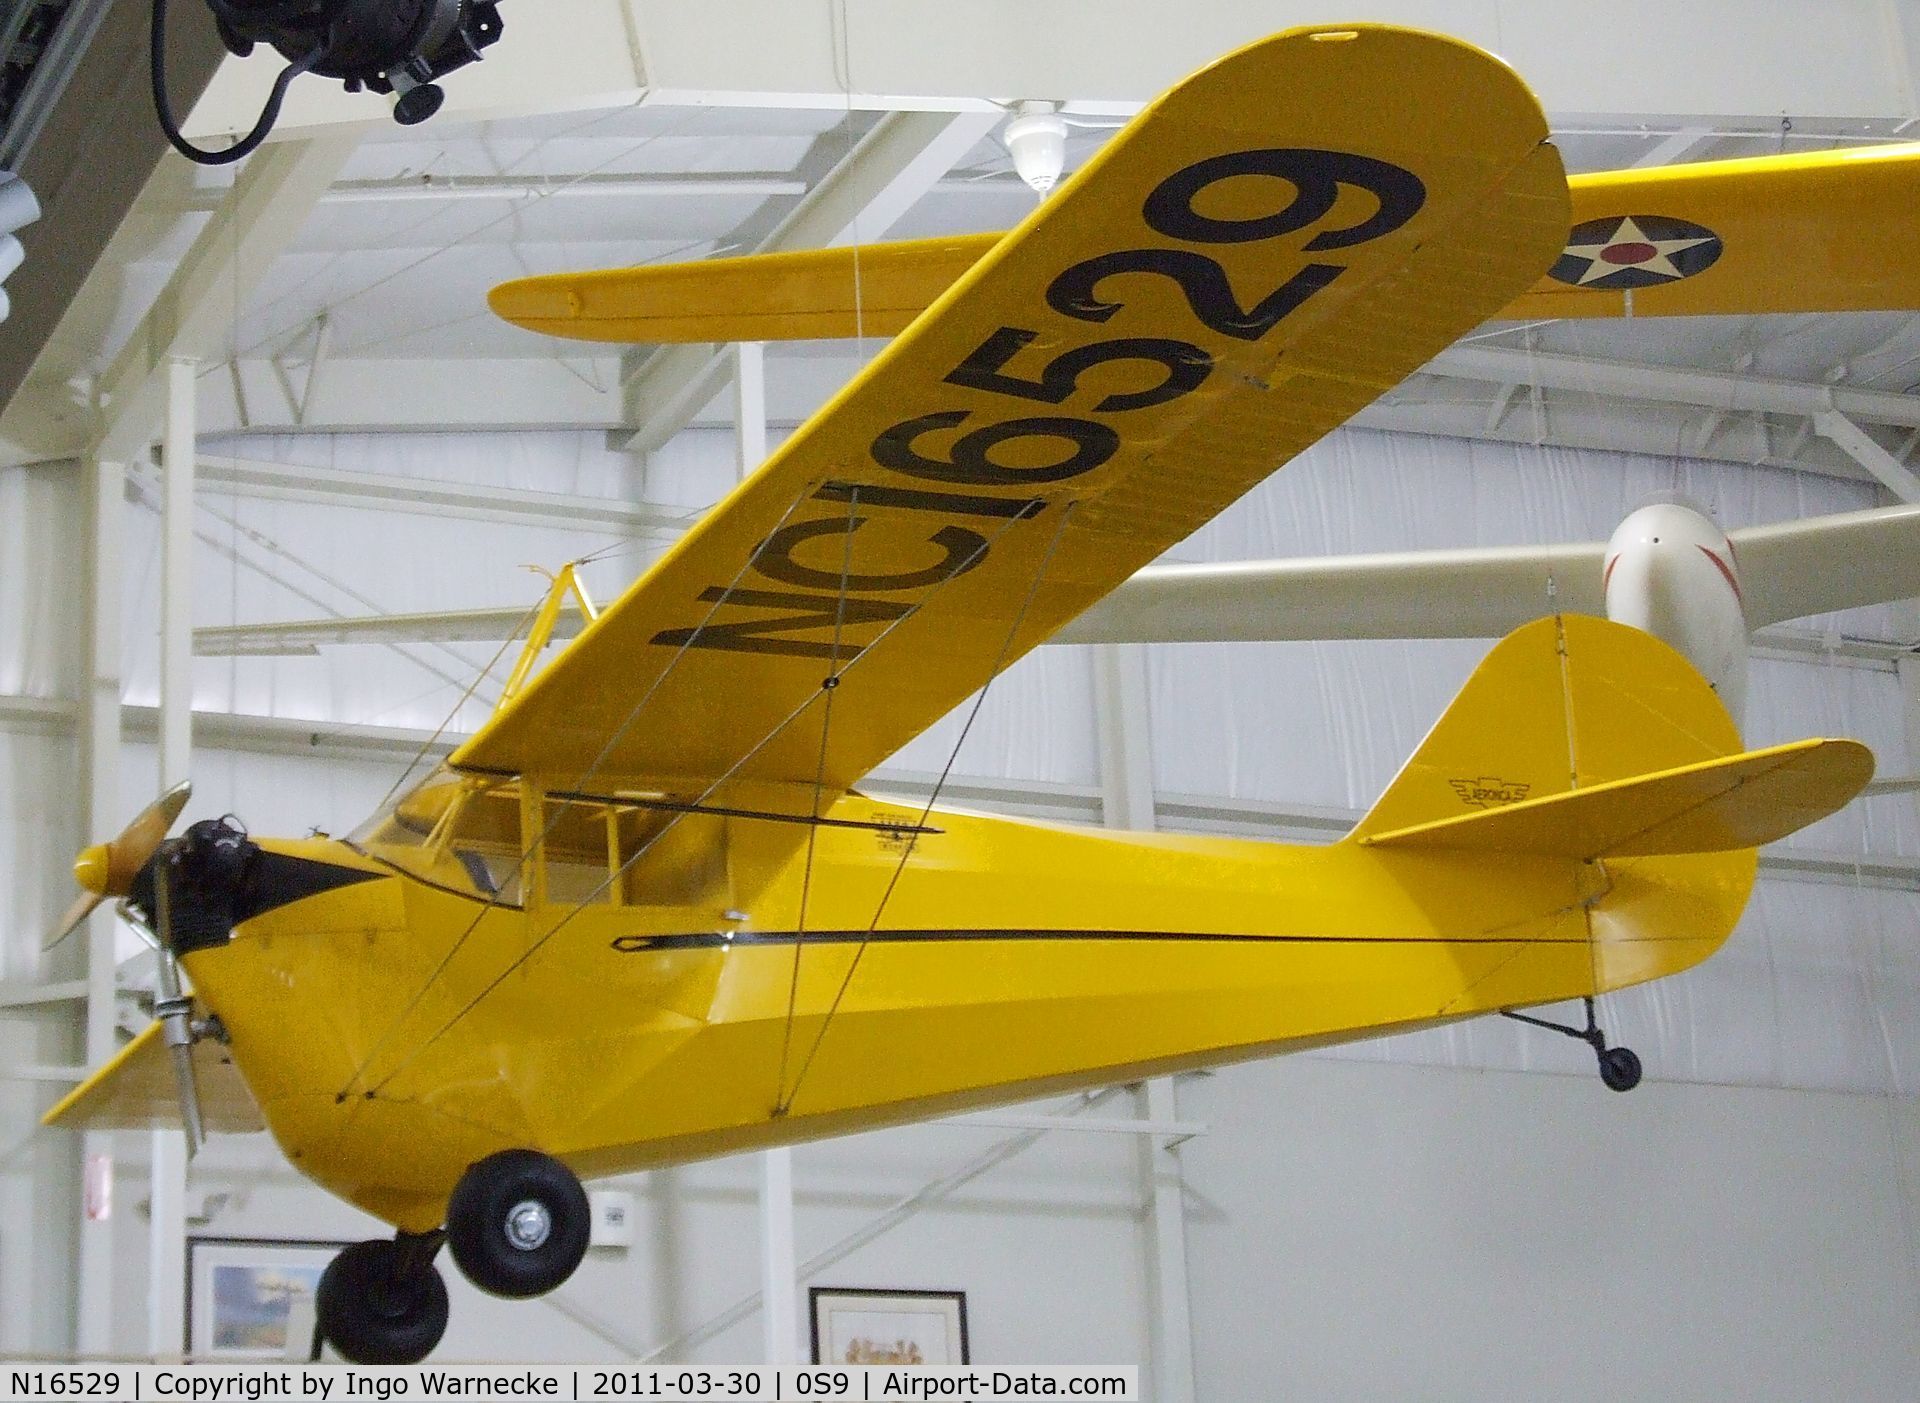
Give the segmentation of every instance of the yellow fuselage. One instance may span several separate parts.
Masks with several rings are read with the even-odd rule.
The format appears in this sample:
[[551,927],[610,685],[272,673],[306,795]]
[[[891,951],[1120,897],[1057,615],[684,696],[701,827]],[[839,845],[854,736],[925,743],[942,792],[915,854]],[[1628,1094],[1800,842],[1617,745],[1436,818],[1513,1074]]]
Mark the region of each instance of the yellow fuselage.
[[[1376,851],[1351,842],[1308,848],[1229,838],[1113,833],[936,810],[904,869],[898,831],[819,827],[811,867],[791,825],[712,819],[705,870],[674,874],[686,904],[489,905],[450,874],[421,873],[331,839],[267,844],[275,850],[379,874],[242,923],[230,943],[186,958],[198,992],[229,1028],[234,1058],[292,1163],[332,1191],[409,1232],[439,1226],[449,1191],[467,1165],[505,1146],[543,1149],[589,1178],[1579,996],[1677,971],[1707,957],[1732,929],[1752,883],[1752,853],[1583,864],[1554,859]],[[918,808],[847,796],[829,818],[911,826]]]

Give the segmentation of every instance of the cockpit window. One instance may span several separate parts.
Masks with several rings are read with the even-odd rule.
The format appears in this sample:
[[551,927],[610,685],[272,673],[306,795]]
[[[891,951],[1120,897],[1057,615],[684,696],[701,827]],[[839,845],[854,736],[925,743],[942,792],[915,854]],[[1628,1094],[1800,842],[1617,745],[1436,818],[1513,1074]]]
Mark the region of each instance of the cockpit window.
[[696,900],[726,904],[725,819],[682,812],[661,793],[616,788],[599,794],[548,792],[536,811],[524,804],[519,780],[457,774],[444,768],[381,809],[350,836],[356,847],[428,881],[511,906],[533,901],[565,905]]
[[352,834],[349,840],[376,858],[388,861],[425,880],[510,904],[519,903],[521,855],[518,785],[514,782],[459,775],[443,769],[381,808]]

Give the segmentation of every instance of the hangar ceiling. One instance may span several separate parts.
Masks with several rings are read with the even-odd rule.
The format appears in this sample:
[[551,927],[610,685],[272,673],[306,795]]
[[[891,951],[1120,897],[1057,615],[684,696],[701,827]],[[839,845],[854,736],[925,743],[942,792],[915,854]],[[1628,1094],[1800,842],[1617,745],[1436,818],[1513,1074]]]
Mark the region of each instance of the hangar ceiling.
[[[652,0],[571,0],[515,15],[496,57],[457,76],[447,112],[424,128],[395,128],[379,100],[303,79],[273,147],[240,176],[163,161],[0,425],[11,462],[80,455],[101,439],[127,457],[151,436],[158,361],[174,353],[200,361],[205,431],[588,427],[646,449],[703,414],[718,423],[719,366],[695,349],[662,354],[547,341],[497,322],[483,306],[488,286],[527,273],[705,257],[717,252],[1007,228],[1033,206],[998,136],[1004,106],[1026,96],[1063,101],[1074,124],[1067,167],[1077,167],[1148,94],[1209,55],[1278,25],[1317,18],[1310,7],[1235,0],[1169,24],[1164,6],[1062,4],[1038,27],[1027,7],[969,6],[964,23],[934,3],[739,3],[718,14]],[[1894,484],[1920,430],[1920,322],[1898,314],[1489,326],[1362,416],[1372,427],[1788,464]],[[1500,48],[1543,93],[1570,170],[1585,171],[1904,140],[1915,120],[1904,6],[1857,0],[1802,17],[1719,1],[1646,25],[1568,5],[1373,5],[1371,17],[1445,26]],[[844,380],[861,354],[852,344],[805,343],[773,348],[768,386],[773,421],[795,423]],[[223,65],[189,127],[201,139],[248,124],[271,59]],[[1836,408],[1866,432],[1847,441],[1817,416]],[[1715,38],[1697,48],[1675,26]]]

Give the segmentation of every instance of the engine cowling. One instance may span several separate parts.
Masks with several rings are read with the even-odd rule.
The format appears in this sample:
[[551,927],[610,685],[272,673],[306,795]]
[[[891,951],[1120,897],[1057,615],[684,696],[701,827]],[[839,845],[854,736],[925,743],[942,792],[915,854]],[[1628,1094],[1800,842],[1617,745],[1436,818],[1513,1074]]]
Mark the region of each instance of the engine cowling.
[[1700,510],[1681,502],[1659,501],[1637,509],[1619,525],[1605,548],[1604,587],[1607,617],[1657,636],[1685,656],[1713,686],[1737,724],[1742,720],[1747,683],[1749,634],[1736,554],[1727,534]]

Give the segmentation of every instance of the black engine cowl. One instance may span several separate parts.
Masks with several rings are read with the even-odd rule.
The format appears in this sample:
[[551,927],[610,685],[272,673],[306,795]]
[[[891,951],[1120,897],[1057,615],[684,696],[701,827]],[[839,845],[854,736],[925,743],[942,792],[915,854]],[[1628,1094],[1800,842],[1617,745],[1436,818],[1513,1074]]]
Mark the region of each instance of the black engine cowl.
[[[129,898],[165,946],[177,955],[227,943],[236,924],[246,918],[246,900],[254,870],[264,854],[237,823],[224,818],[196,822],[179,838],[166,842],[136,877]],[[164,917],[158,891],[160,869],[165,868],[166,894]]]
[[[227,944],[236,925],[311,896],[383,877],[382,873],[262,849],[233,818],[196,822],[179,838],[167,841],[134,879],[129,899],[164,945],[177,956]],[[158,874],[164,864],[167,880],[167,919],[163,930],[158,898]]]

